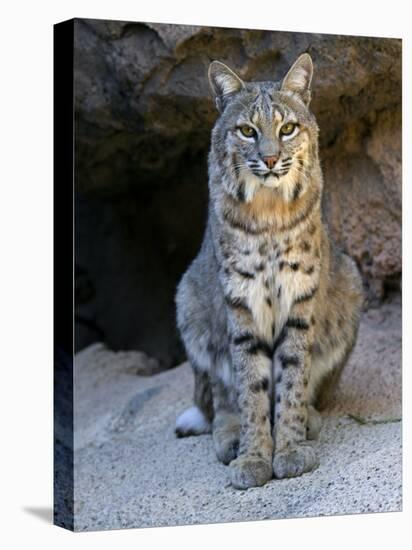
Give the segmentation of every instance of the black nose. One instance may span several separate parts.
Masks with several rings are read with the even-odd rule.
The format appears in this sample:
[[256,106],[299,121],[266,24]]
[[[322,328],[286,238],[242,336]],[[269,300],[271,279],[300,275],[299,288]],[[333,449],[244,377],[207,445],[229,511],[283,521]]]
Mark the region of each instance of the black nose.
[[279,155],[274,155],[270,156],[266,156],[262,157],[263,162],[264,162],[269,169],[272,169],[275,165],[279,158]]

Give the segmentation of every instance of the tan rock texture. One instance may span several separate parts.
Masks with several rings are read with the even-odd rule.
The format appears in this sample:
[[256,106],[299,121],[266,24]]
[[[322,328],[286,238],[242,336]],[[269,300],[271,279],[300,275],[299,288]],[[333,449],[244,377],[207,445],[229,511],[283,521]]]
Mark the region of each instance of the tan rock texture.
[[74,435],[75,531],[256,520],[397,511],[402,509],[401,305],[398,296],[363,314],[357,344],[337,388],[331,406],[322,413],[323,424],[318,441],[313,443],[320,458],[319,469],[297,478],[272,480],[264,486],[241,491],[230,486],[228,468],[217,461],[211,435],[177,439],[174,433],[175,418],[192,403],[193,375],[188,364],[151,376],[135,376],[134,355],[114,354],[98,344],[86,348],[75,356],[75,431]]
[[389,288],[399,287],[401,264],[401,40],[394,39],[219,28],[89,20],[75,20],[76,212],[78,316],[77,331],[77,348],[102,339],[114,348],[140,349],[156,357],[167,367],[183,358],[174,326],[174,289],[181,274],[196,253],[201,240],[207,208],[207,155],[211,131],[216,115],[207,80],[207,69],[211,60],[218,59],[228,64],[247,80],[279,80],[300,53],[309,52],[315,64],[312,107],[320,127],[321,155],[325,177],[324,210],[332,233],[339,245],[355,259],[362,272],[369,303],[381,300]]

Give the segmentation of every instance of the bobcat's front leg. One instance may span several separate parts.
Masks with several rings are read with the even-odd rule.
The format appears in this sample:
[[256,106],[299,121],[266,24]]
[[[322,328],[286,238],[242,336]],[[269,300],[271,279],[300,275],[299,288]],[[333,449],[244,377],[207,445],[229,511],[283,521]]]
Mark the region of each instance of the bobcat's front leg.
[[313,448],[306,440],[307,414],[307,390],[310,368],[310,348],[313,338],[313,330],[311,326],[311,306],[297,303],[292,309],[279,340],[274,359],[274,447],[273,469],[275,478],[285,478],[298,476],[314,469],[320,464]]
[[247,307],[237,301],[237,307],[236,317],[232,319],[232,326],[231,353],[234,370],[240,416],[240,440],[238,457],[230,463],[232,485],[237,488],[244,489],[265,484],[272,476],[273,441],[271,433],[270,410],[271,370],[272,366],[271,351],[270,347],[255,334]]

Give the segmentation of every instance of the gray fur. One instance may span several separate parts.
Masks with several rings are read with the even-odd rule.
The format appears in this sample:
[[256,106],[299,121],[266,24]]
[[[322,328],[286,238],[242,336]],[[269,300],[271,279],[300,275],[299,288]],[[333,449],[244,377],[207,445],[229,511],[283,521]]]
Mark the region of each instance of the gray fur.
[[[362,300],[361,281],[354,263],[333,247],[321,218],[320,205],[323,184],[318,155],[318,126],[309,108],[313,63],[306,53],[297,60],[282,82],[244,82],[222,63],[213,62],[208,73],[220,116],[213,129],[209,165],[209,215],[201,250],[181,280],[176,295],[178,327],[195,374],[195,404],[205,418],[192,427],[176,424],[179,436],[199,433],[199,427],[212,425],[213,439],[218,458],[230,466],[232,484],[238,488],[262,485],[274,475],[279,478],[296,476],[316,468],[319,462],[314,449],[306,440],[315,438],[320,428],[320,416],[314,408],[325,379],[340,371],[355,342]],[[291,137],[280,132],[292,129]],[[253,139],[243,134],[254,132]]]

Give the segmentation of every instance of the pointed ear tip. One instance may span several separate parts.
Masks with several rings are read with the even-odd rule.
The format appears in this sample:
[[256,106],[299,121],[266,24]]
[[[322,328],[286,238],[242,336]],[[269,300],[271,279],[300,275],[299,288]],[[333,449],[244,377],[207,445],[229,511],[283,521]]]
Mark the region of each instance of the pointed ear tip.
[[219,69],[220,62],[215,60],[213,60],[209,65],[208,70],[207,72],[209,81],[212,82],[212,80],[213,80],[217,70]]
[[208,76],[209,80],[213,79],[218,73],[223,71],[227,68],[226,67],[223,63],[217,60],[213,60],[210,64],[208,70]]
[[212,60],[210,63],[209,67],[209,71],[212,70],[224,68],[226,68],[226,65],[220,61],[216,60]]
[[304,52],[306,53],[301,54],[299,58],[300,61],[306,63],[311,67],[313,68],[313,62],[312,58],[309,53]]

